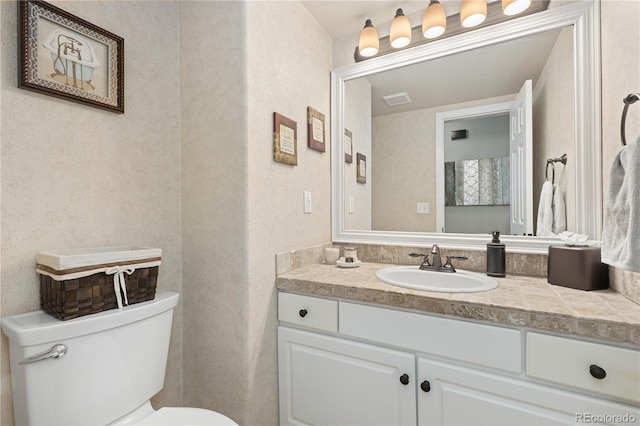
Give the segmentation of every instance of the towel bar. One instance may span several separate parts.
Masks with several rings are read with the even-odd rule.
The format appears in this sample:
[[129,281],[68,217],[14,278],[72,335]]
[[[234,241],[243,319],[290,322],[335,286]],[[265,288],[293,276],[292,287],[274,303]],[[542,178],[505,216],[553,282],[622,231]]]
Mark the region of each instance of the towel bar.
[[622,117],[621,122],[621,137],[622,145],[625,146],[626,144],[625,130],[625,126],[627,111],[629,106],[640,99],[640,93],[632,93],[623,99],[625,105],[623,109]]

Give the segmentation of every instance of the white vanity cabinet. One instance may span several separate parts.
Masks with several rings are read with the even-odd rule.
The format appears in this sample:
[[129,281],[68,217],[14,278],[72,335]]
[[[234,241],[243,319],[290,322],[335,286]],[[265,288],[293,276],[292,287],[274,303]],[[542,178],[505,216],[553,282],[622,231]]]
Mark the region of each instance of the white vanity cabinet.
[[[582,341],[519,329],[362,304],[280,292],[279,299],[278,353],[279,359],[280,423],[286,425],[538,425],[600,423],[615,424],[640,424],[640,398],[633,392],[640,384],[640,351],[603,345],[583,347]],[[552,361],[543,357],[556,342],[546,337],[566,342],[580,342],[576,349],[587,362],[609,366],[609,383],[593,378],[597,382],[574,380],[569,368],[571,355],[566,355],[559,368],[544,369],[544,364]],[[553,353],[552,358],[565,349],[561,344]]]
[[415,374],[415,355],[381,347],[284,327],[278,327],[280,391],[280,416],[282,425],[416,425]]

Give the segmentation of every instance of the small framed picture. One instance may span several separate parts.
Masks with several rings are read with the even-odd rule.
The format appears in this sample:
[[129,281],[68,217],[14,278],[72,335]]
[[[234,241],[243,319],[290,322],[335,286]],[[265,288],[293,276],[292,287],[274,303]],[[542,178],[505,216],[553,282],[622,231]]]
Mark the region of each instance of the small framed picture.
[[352,148],[352,133],[349,129],[345,129],[344,136],[344,144],[345,158],[345,162],[349,163],[353,163]]
[[309,106],[307,110],[308,136],[308,147],[321,152],[325,152],[325,116],[313,108]]
[[124,39],[48,3],[38,0],[25,0],[19,2],[19,30],[18,87],[119,113],[124,113]]
[[274,154],[274,161],[290,165],[297,165],[297,123],[294,121],[276,112],[273,113],[274,121],[273,146]]
[[366,184],[366,158],[365,154],[357,153],[357,182],[359,183]]

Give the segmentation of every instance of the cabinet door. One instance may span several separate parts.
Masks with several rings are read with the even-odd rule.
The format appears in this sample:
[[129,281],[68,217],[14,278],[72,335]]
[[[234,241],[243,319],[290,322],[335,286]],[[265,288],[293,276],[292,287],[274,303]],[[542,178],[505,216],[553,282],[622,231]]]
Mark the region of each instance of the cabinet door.
[[639,424],[638,408],[606,401],[580,394],[531,383],[516,379],[483,372],[436,361],[418,358],[418,425],[545,425],[599,423],[616,424]]
[[280,425],[416,425],[415,378],[415,357],[411,354],[280,326],[278,330],[278,345]]

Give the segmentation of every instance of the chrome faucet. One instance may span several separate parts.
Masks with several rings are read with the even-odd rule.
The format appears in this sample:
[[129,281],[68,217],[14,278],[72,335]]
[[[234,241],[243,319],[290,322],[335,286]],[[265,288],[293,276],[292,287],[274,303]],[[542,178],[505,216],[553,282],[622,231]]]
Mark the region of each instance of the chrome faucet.
[[419,269],[424,270],[428,270],[440,272],[446,272],[455,273],[456,270],[452,263],[452,259],[465,260],[469,258],[462,256],[446,256],[446,261],[443,266],[441,256],[440,250],[437,244],[434,244],[431,249],[432,260],[433,261],[429,262],[429,254],[419,253],[410,253],[409,256],[414,257],[423,257],[424,259]]
[[433,244],[431,251],[432,257],[432,265],[430,265],[434,268],[441,268],[442,264],[440,250],[437,244]]

